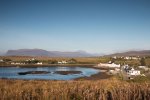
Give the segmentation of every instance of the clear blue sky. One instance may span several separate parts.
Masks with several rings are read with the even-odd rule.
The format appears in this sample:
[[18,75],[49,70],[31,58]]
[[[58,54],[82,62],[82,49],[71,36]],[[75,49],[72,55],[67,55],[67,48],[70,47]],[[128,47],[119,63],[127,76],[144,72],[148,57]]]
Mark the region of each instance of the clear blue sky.
[[0,51],[6,51],[10,49],[19,49],[30,48],[28,49],[36,48],[48,50],[53,51],[55,50],[60,51],[69,51],[84,50],[88,52],[97,53],[111,53],[120,51],[133,50],[141,50],[150,49],[150,0],[90,0],[0,0]]

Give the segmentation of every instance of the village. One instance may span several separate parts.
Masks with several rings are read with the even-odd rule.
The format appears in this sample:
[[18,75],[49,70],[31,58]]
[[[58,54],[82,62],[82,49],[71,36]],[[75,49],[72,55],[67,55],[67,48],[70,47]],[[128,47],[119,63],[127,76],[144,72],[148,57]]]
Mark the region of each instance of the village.
[[[147,74],[148,76],[150,72],[150,68],[147,66],[146,65],[144,61],[143,63],[143,58],[138,57],[140,56],[136,57],[122,57],[124,56],[120,57],[115,56],[111,58],[113,58],[113,61],[109,61],[108,63],[100,63],[94,67],[101,68],[106,68],[108,69],[108,73],[112,75],[117,75],[121,76],[122,80],[131,80],[135,78],[136,77],[140,76],[147,77]],[[116,59],[121,59],[119,58],[126,60],[137,60],[141,61],[141,64],[140,65],[135,67],[133,64],[132,66],[124,63],[125,64],[116,64],[114,63]]]
[[[108,59],[108,57],[91,58],[94,59],[99,59],[98,61],[101,63],[94,63],[93,66],[100,69],[107,69],[107,73],[110,75],[116,76],[120,76],[122,79],[123,80],[129,80],[133,79],[138,76],[148,77],[147,76],[147,74],[149,78],[150,69],[149,66],[148,67],[145,63],[145,59],[143,62],[143,58],[145,57],[138,57],[140,56],[135,57],[129,56],[131,57],[125,56],[125,57],[123,56],[119,57],[115,56]],[[80,64],[87,64],[88,62],[87,63],[86,59],[90,59],[85,57],[85,63],[81,62],[76,58],[73,58],[57,60],[56,59],[44,61],[45,60],[40,60],[35,57],[32,57],[21,61],[16,61],[12,59],[7,58],[3,59],[0,59],[0,64],[1,66],[6,65],[15,66],[19,67],[20,66],[32,65],[36,66],[53,65],[70,65],[75,64],[73,65]],[[137,65],[132,64],[124,62],[127,61],[136,61],[141,62]],[[102,61],[102,59],[107,59],[106,61]],[[119,64],[118,62],[119,60]]]
[[72,58],[68,60],[49,60],[45,62],[46,61],[41,61],[33,57],[33,58],[28,59],[21,61],[15,61],[11,59],[5,58],[7,59],[0,59],[0,64],[9,65],[19,65],[17,66],[22,65],[38,65],[53,64],[75,64],[77,61],[76,60]]

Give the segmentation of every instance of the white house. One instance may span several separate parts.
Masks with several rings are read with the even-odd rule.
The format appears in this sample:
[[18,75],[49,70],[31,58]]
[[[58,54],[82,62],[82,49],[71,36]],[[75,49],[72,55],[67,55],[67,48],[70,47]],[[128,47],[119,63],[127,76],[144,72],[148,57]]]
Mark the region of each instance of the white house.
[[10,63],[13,65],[25,65],[25,63],[13,62]]
[[125,57],[124,59],[128,60],[133,58],[131,57]]
[[150,69],[146,66],[138,66],[138,68],[143,69],[146,71],[148,71]]
[[15,65],[15,63],[13,62],[10,63],[13,65]]
[[128,57],[124,57],[124,59],[129,60],[139,60],[141,58],[137,57],[130,57],[126,56]]
[[42,62],[38,62],[37,65],[42,65],[43,63]]
[[100,67],[105,67],[116,68],[120,68],[120,64],[111,63],[113,64],[111,64],[107,63],[109,64],[105,63],[101,63],[97,65]]
[[117,56],[112,57],[115,59],[117,59]]
[[58,61],[58,64],[67,64],[67,61]]
[[145,66],[138,66],[138,68],[144,69],[148,67]]
[[109,70],[109,73],[112,74],[116,74],[120,72],[120,69],[118,68],[113,69],[115,70]]
[[62,61],[63,64],[67,64],[67,61]]
[[139,60],[141,58],[137,57],[132,57],[133,60]]
[[122,68],[127,72],[130,67],[128,66],[130,65],[123,65]]
[[33,61],[37,59],[33,58],[31,59],[25,60],[28,61]]
[[60,61],[58,61],[58,64],[62,64],[62,62]]
[[0,62],[4,62],[3,59],[0,59]]
[[35,59],[36,58],[32,58],[31,61],[34,61]]
[[122,67],[125,69],[129,69],[129,65],[123,65]]
[[140,71],[139,70],[135,70],[133,67],[132,69],[127,71],[128,76],[129,75],[131,75],[135,76],[140,75]]
[[120,68],[115,68],[115,71],[119,72],[120,70]]

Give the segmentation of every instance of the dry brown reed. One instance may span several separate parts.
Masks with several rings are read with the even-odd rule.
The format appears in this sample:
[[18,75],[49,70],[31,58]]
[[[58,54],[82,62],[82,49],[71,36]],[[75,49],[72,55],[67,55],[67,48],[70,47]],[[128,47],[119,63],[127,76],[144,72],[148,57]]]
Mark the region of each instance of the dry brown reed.
[[109,80],[93,81],[48,81],[24,80],[11,80],[1,79],[0,82],[0,100],[149,100],[150,98],[150,83],[133,83],[123,82],[113,79]]

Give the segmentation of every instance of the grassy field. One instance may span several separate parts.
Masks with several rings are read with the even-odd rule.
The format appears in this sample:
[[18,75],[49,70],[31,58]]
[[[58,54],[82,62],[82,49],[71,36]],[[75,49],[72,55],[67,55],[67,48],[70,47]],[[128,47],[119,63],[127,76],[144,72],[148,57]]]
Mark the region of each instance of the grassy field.
[[[75,59],[77,62],[74,64],[93,64],[104,63],[108,63],[110,61],[114,61],[114,63],[121,64],[127,64],[131,66],[138,67],[136,66],[140,66],[140,60],[130,60],[118,59],[114,60],[110,57],[76,57],[72,59]],[[29,56],[0,56],[0,59],[10,59],[11,61],[18,62],[26,61],[26,60],[34,58],[38,60],[38,61],[42,61],[44,65],[45,64],[49,64],[50,61],[60,61],[64,60],[67,61],[73,58],[61,57],[49,57],[39,56],[35,57]],[[148,58],[145,58],[145,62],[146,66],[149,66],[150,68],[150,57],[146,57]],[[1,66],[3,63],[0,63]]]
[[120,81],[115,79],[96,81],[43,81],[27,80],[29,81],[21,80],[9,80],[1,79],[0,82],[0,100],[149,100],[150,96],[150,84],[149,82],[139,83],[131,83]]
[[[13,61],[18,61],[16,62],[24,61],[28,59],[36,58],[38,60],[46,63],[50,60],[54,60],[59,61],[66,60],[67,61],[73,58],[61,57],[50,57],[38,56],[34,57],[30,56],[0,56],[0,59],[11,59]],[[100,59],[97,57],[76,57],[73,59],[77,60],[77,63],[84,64],[96,64],[100,62]]]

